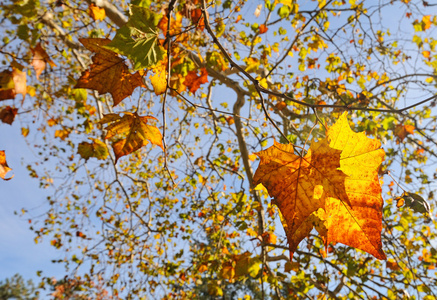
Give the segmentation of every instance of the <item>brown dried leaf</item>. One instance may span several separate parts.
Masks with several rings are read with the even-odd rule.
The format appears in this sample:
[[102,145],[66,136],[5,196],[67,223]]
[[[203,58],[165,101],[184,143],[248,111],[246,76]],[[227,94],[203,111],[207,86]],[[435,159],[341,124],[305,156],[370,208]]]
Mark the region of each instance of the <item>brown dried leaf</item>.
[[13,123],[16,113],[17,115],[18,110],[19,109],[8,106],[5,106],[0,112],[0,120],[4,123],[11,125]]
[[130,74],[128,68],[123,59],[119,57],[116,53],[103,47],[112,41],[108,39],[91,38],[87,39],[80,39],[80,42],[89,50],[96,53],[92,58],[93,63],[90,67],[90,69],[83,72],[75,87],[76,88],[85,88],[95,90],[102,94],[107,93],[111,94],[114,102],[114,106],[118,104],[124,99],[132,94],[135,88],[139,86],[143,86],[142,77],[138,71],[134,74]]

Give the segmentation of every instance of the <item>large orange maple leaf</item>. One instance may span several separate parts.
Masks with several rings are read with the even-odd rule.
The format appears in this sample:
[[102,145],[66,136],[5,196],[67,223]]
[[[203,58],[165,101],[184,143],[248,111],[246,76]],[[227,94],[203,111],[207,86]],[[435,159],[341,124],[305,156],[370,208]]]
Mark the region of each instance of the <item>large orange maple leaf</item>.
[[132,94],[135,88],[139,86],[143,86],[142,77],[139,72],[133,74],[129,73],[129,69],[122,58],[118,56],[118,54],[103,47],[112,41],[108,39],[92,38],[88,38],[86,39],[79,39],[82,44],[89,50],[96,53],[92,58],[93,63],[91,64],[90,69],[83,72],[76,85],[75,88],[85,88],[95,90],[102,94],[106,93],[110,93],[113,98],[114,106],[118,104],[124,99]]
[[380,259],[386,258],[382,248],[381,238],[382,222],[382,203],[381,190],[377,172],[385,153],[380,147],[380,142],[366,137],[363,133],[354,133],[350,128],[347,122],[347,114],[343,114],[335,124],[328,130],[326,138],[318,142],[312,142],[310,148],[305,156],[295,155],[293,146],[276,143],[271,147],[256,154],[262,159],[254,177],[254,184],[262,183],[274,199],[273,203],[278,206],[283,217],[283,224],[288,240],[291,258],[296,250],[298,245],[311,231],[315,226],[327,246],[330,242],[339,242],[365,251]]

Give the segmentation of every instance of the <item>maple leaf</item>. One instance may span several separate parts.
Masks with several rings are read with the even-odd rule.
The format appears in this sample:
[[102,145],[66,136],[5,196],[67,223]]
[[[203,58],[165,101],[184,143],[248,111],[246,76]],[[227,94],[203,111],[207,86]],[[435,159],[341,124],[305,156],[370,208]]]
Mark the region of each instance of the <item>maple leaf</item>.
[[33,55],[33,57],[31,65],[33,66],[36,73],[36,77],[39,81],[39,77],[45,69],[46,67],[46,63],[53,67],[56,67],[56,65],[50,58],[46,52],[42,47],[40,43],[39,42],[35,48],[31,48],[31,51]]
[[11,125],[13,122],[18,111],[18,109],[17,108],[13,108],[9,106],[7,106],[1,110],[0,113],[0,120],[4,123]]
[[134,63],[134,69],[144,69],[156,65],[159,61],[163,60],[166,53],[165,49],[161,45],[158,38],[159,32],[157,27],[161,17],[160,15],[156,14],[147,8],[131,5],[130,7],[131,15],[126,25],[117,30],[117,32],[111,43],[105,47],[130,58]]
[[273,203],[278,206],[283,218],[283,223],[289,245],[291,258],[299,243],[315,226],[327,246],[332,242],[339,242],[365,251],[380,259],[386,259],[382,249],[380,234],[382,227],[382,199],[377,170],[383,158],[384,154],[379,142],[368,138],[362,133],[357,134],[352,131],[347,123],[346,114],[343,114],[336,123],[328,131],[326,138],[318,142],[313,142],[305,156],[295,155],[293,145],[283,145],[276,142],[271,147],[256,154],[262,159],[254,177],[254,185],[262,183],[274,199]]
[[[366,251],[379,259],[387,259],[382,249],[381,237],[382,223],[382,214],[383,200],[381,196],[381,189],[378,174],[378,170],[384,159],[384,150],[380,148],[381,144],[378,140],[367,137],[364,132],[356,133],[351,130],[347,120],[347,113],[343,113],[336,123],[328,130],[327,135],[330,142],[329,146],[333,148],[341,151],[340,166],[340,170],[347,175],[345,182],[346,191],[350,202],[350,206],[337,199],[330,199],[329,208],[334,213],[331,222],[328,222],[328,240],[335,241]],[[344,224],[352,224],[347,233],[339,226],[344,226]]]
[[78,152],[81,156],[83,158],[87,161],[90,157],[94,157],[100,160],[102,160],[106,159],[109,153],[105,143],[97,139],[92,138],[88,138],[93,142],[91,143],[85,142],[81,142],[78,146]]
[[136,113],[125,112],[122,118],[117,114],[113,113],[105,115],[100,122],[102,124],[110,123],[106,128],[107,132],[105,139],[111,138],[117,135],[126,135],[126,138],[119,139],[112,145],[115,155],[117,161],[121,157],[129,154],[139,149],[150,141],[152,144],[160,146],[164,150],[162,142],[162,136],[159,130],[156,126],[148,125],[148,122],[152,120],[156,120],[156,118],[149,116],[140,116]]
[[10,178],[6,178],[6,174],[10,171],[12,170],[8,165],[6,161],[6,157],[5,152],[4,150],[0,150],[0,178],[1,178],[6,181],[11,179],[15,176],[13,174]]
[[208,82],[208,77],[207,79],[208,74],[206,70],[206,68],[201,68],[201,73],[199,77],[196,70],[190,71],[189,71],[186,77],[185,78],[184,85],[187,86],[190,92],[194,93],[199,89],[201,84]]
[[89,50],[96,53],[92,58],[93,63],[91,64],[90,69],[83,72],[76,85],[75,88],[86,88],[96,90],[102,94],[109,93],[113,96],[114,106],[118,104],[124,99],[132,94],[135,88],[139,86],[143,86],[142,77],[138,71],[134,74],[130,74],[128,68],[123,59],[119,57],[116,53],[103,47],[111,42],[109,39],[90,38],[86,39],[80,39],[80,42]]

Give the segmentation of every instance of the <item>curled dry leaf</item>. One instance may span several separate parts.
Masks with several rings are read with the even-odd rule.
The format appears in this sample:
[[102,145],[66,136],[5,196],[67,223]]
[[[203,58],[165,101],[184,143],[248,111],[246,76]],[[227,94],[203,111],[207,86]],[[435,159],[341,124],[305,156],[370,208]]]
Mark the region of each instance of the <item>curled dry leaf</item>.
[[293,146],[276,143],[271,147],[258,153],[261,161],[254,177],[254,185],[261,183],[266,187],[270,195],[274,198],[273,203],[278,206],[283,218],[283,224],[288,240],[291,258],[299,243],[315,227],[327,246],[332,242],[339,242],[365,251],[380,259],[386,258],[382,248],[381,240],[382,220],[382,198],[377,169],[383,160],[384,152],[380,147],[380,142],[366,137],[363,133],[355,133],[350,129],[345,113],[339,119],[327,132],[327,138],[317,142],[313,141],[306,155],[302,156],[296,155]]
[[39,42],[35,48],[31,48],[31,51],[33,55],[32,63],[31,64],[33,67],[36,73],[36,77],[39,81],[39,77],[45,69],[46,67],[46,63],[53,67],[56,67],[56,65],[50,58],[47,53],[42,47],[40,43]]
[[18,111],[18,109],[13,107],[7,106],[0,111],[0,120],[4,123],[11,125],[13,122]]
[[103,119],[99,122],[102,124],[110,124],[106,127],[107,133],[104,139],[108,139],[118,135],[123,135],[127,136],[116,141],[112,145],[117,162],[120,157],[130,154],[144,146],[149,142],[160,147],[164,150],[162,142],[162,135],[157,127],[148,124],[151,120],[156,120],[156,118],[149,116],[139,116],[138,114],[125,112],[123,117],[115,113],[104,115]]
[[114,102],[114,106],[118,104],[124,99],[132,94],[135,88],[139,86],[143,86],[142,77],[138,71],[134,74],[130,74],[128,68],[123,59],[118,56],[118,54],[103,47],[111,42],[109,39],[90,38],[86,39],[80,39],[80,42],[89,50],[96,53],[92,58],[93,63],[91,64],[90,69],[83,72],[76,85],[75,88],[85,88],[95,90],[102,94],[107,93],[111,94]]
[[6,161],[6,157],[5,152],[4,150],[0,150],[0,178],[1,178],[6,181],[11,179],[15,176],[13,174],[10,178],[6,178],[6,174],[10,171],[12,170],[8,165]]

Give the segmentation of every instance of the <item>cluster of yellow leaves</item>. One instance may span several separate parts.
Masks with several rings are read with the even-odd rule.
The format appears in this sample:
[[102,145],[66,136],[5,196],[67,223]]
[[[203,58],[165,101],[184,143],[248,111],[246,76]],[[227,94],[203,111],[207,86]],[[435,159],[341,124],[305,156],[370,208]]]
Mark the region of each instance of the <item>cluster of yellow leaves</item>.
[[324,241],[326,246],[333,242],[337,242],[366,251],[379,259],[385,259],[381,241],[382,219],[382,209],[383,203],[378,175],[378,169],[383,160],[384,152],[380,147],[380,142],[366,137],[364,133],[354,133],[349,126],[345,112],[334,125],[328,129],[326,138],[317,142],[313,141],[306,155],[296,155],[293,146],[276,143],[271,147],[256,154],[262,159],[254,177],[255,186],[261,183],[267,188],[270,196],[274,197],[273,203],[278,206],[283,218],[283,225],[285,229],[290,249],[291,258],[298,245],[310,232],[315,227]]

